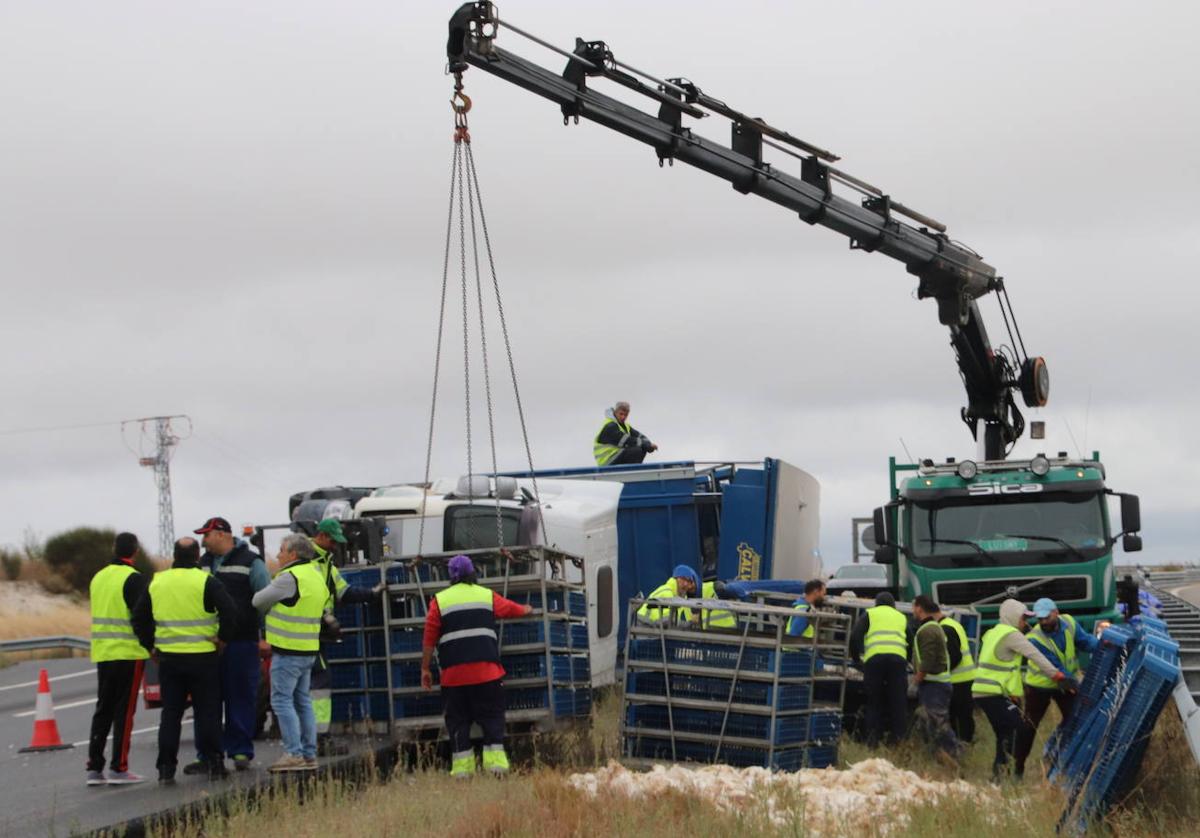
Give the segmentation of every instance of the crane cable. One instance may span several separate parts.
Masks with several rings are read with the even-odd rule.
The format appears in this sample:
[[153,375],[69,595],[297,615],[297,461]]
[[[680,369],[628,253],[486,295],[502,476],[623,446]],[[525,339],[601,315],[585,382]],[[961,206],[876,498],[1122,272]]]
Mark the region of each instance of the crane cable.
[[[474,461],[472,443],[470,360],[471,355],[467,231],[469,223],[471,260],[474,271],[474,293],[478,314],[481,366],[483,375],[492,471],[492,475],[498,475],[494,411],[490,376],[482,274],[479,247],[479,231],[482,236],[517,409],[526,460],[530,473],[540,532],[545,536],[545,523],[533,463],[528,431],[488,227],[471,144],[467,115],[473,103],[463,91],[461,73],[455,73],[454,93],[450,101],[454,114],[453,148],[442,282],[424,479],[425,493],[422,498],[417,553],[422,550],[430,476],[446,312],[452,237],[456,208],[462,311],[468,500],[473,500]],[[501,500],[497,492],[495,510],[498,547],[504,548]]]

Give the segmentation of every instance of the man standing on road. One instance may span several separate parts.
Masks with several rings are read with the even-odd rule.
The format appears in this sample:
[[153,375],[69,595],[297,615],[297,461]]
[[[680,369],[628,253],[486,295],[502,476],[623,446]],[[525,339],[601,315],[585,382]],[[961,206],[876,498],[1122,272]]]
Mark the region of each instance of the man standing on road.
[[445,721],[452,749],[451,777],[464,779],[475,775],[476,763],[471,738],[472,723],[478,723],[482,729],[484,769],[494,774],[506,774],[510,766],[504,749],[505,709],[502,681],[505,671],[500,662],[495,619],[525,616],[532,612],[532,607],[513,602],[478,584],[473,564],[467,556],[457,555],[448,564],[451,585],[436,595],[429,605],[425,623],[421,669],[422,687],[431,691],[433,683],[431,664],[435,646],[438,653]]
[[253,604],[260,611],[265,612],[266,641],[271,645],[271,706],[278,722],[285,752],[268,770],[274,772],[306,771],[317,769],[317,741],[316,722],[309,689],[312,670],[319,650],[322,616],[329,596],[324,575],[313,561],[314,552],[311,542],[303,534],[290,534],[282,540],[278,557],[280,568],[271,584],[254,595]]
[[862,663],[866,710],[867,745],[874,748],[883,737],[884,715],[888,717],[888,744],[895,744],[904,738],[906,730],[907,700],[908,619],[896,609],[893,594],[881,591],[875,598],[875,606],[867,609],[855,624],[850,637],[850,653],[853,659]]
[[132,624],[139,641],[148,650],[152,650],[159,665],[162,705],[158,736],[158,771],[160,784],[174,784],[182,718],[189,694],[192,702],[196,745],[211,780],[227,777],[220,745],[220,692],[217,648],[235,635],[237,608],[220,582],[199,567],[200,550],[195,538],[182,538],[175,543],[173,568],[156,574],[132,613]]
[[951,665],[945,629],[938,623],[936,615],[940,613],[939,607],[930,597],[920,595],[914,598],[912,605],[914,614],[919,624],[914,636],[913,651],[914,678],[918,692],[919,716],[926,738],[935,751],[935,758],[944,765],[957,770],[961,746],[949,725],[949,711],[952,694],[950,679]]
[[[232,759],[236,770],[246,770],[254,756],[254,736],[260,669],[259,645],[259,617],[252,603],[252,596],[270,583],[270,576],[261,557],[243,540],[234,538],[228,519],[213,516],[194,532],[201,536],[204,550],[200,565],[221,582],[235,604],[237,611],[237,626],[219,661],[220,695],[223,712],[222,753]],[[208,770],[201,753],[197,760],[185,766],[184,774],[200,774]]]
[[[115,537],[113,561],[94,576],[90,584],[91,624],[91,659],[97,667],[97,703],[92,717],[86,783],[90,786],[139,783],[144,778],[128,770],[128,757],[133,720],[145,662],[149,654],[135,636],[130,614],[147,589],[147,578],[132,566],[139,547],[137,536],[124,531]],[[105,747],[110,731],[112,735],[112,758],[109,773],[105,776]]]
[[594,440],[593,451],[596,462],[599,466],[633,464],[642,463],[647,453],[657,450],[658,446],[627,423],[630,407],[629,402],[619,401],[614,407],[607,410],[605,421]]
[[[1064,684],[1077,685],[1083,675],[1077,654],[1080,648],[1089,653],[1094,652],[1099,645],[1098,639],[1082,629],[1071,615],[1061,614],[1054,600],[1044,597],[1035,602],[1033,612],[1038,624],[1026,636],[1030,643],[1048,659],[1065,678]],[[1051,678],[1028,666],[1024,674],[1024,711],[1026,723],[1018,733],[1015,750],[1015,775],[1022,776],[1038,728],[1052,700],[1058,706],[1063,723],[1067,720],[1072,710],[1076,694],[1074,686],[1063,689]]]

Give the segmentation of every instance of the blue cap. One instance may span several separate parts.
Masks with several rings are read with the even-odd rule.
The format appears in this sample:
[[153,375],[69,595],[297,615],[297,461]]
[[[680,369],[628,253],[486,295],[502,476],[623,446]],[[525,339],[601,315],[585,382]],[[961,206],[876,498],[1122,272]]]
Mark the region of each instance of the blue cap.
[[675,567],[672,573],[672,578],[677,578],[681,577],[691,579],[695,588],[695,592],[699,595],[702,585],[699,575],[694,569],[689,566],[681,564]]
[[1034,604],[1033,611],[1035,616],[1039,619],[1049,617],[1052,612],[1058,610],[1058,606],[1054,600],[1047,597],[1039,598]]

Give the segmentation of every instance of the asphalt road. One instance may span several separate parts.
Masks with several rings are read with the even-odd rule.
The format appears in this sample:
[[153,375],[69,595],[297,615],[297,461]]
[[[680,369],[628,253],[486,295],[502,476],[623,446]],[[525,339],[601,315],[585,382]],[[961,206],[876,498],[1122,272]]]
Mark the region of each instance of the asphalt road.
[[1200,585],[1192,585],[1175,589],[1171,592],[1194,605],[1200,606]]
[[[87,787],[85,781],[87,746],[96,688],[95,669],[86,658],[24,662],[0,670],[0,796],[0,836],[63,836],[111,825],[197,799],[235,785],[250,785],[266,775],[266,767],[282,753],[278,741],[257,742],[255,767],[226,781],[210,782],[207,778],[179,775],[175,787],[159,787],[156,780],[158,710],[147,710],[139,700],[129,758],[130,770],[147,777],[147,782],[138,785]],[[17,751],[29,744],[34,720],[33,714],[39,670],[44,667],[49,672],[57,722],[63,741],[76,746],[68,750],[23,754]],[[180,747],[180,766],[190,760],[193,754],[191,721],[185,719]]]

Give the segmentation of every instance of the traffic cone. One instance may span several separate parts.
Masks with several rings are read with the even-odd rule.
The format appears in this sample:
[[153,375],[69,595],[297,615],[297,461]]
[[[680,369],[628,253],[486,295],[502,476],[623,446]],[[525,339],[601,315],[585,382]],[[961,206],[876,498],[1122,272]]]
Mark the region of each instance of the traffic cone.
[[73,748],[72,744],[64,744],[59,733],[55,717],[47,670],[43,668],[40,673],[35,709],[35,719],[32,739],[30,745],[19,750],[20,753],[56,750]]

